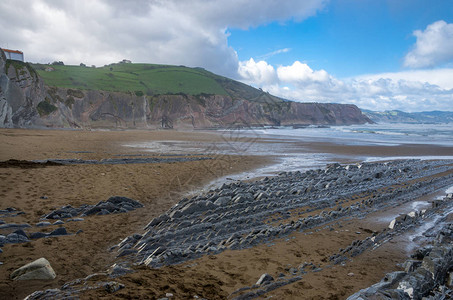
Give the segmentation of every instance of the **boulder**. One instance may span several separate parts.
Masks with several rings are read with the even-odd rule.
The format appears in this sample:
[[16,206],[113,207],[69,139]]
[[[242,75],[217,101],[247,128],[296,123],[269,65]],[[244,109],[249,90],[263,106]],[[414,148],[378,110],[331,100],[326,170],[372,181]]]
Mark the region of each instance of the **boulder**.
[[50,280],[55,279],[56,275],[48,260],[44,258],[41,258],[36,260],[17,269],[11,273],[10,278],[13,280]]

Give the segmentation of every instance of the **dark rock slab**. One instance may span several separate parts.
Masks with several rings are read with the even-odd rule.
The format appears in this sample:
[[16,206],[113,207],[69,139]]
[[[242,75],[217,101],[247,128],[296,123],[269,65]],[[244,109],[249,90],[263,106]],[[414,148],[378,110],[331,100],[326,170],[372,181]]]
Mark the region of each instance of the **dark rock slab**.
[[[83,221],[83,218],[74,218],[78,216],[103,215],[114,213],[122,213],[134,210],[143,207],[141,203],[135,200],[125,197],[118,196],[114,196],[105,201],[101,201],[95,205],[83,205],[77,208],[74,208],[70,205],[64,206],[59,209],[53,211],[48,214],[43,216],[43,219],[69,219],[66,221]],[[57,225],[57,222],[53,223]]]

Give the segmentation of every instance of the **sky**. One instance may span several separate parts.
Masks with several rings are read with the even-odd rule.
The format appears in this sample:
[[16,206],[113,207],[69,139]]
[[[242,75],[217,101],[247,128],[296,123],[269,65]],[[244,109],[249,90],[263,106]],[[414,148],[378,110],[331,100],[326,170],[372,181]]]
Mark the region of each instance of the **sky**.
[[128,59],[134,62],[168,64],[198,67],[238,80],[287,99],[302,102],[327,102],[355,104],[361,108],[380,111],[397,109],[409,112],[440,110],[453,111],[453,1],[448,0],[259,0],[79,0],[0,0],[0,47],[23,51],[26,61],[44,63],[62,61],[66,64],[78,65],[82,63],[99,66]]

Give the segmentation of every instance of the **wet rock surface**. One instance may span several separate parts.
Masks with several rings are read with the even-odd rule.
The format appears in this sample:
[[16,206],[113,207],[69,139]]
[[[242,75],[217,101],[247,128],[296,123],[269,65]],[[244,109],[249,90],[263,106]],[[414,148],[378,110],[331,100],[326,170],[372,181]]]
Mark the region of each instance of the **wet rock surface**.
[[[101,201],[95,205],[82,205],[81,207],[75,208],[68,205],[54,211],[42,217],[42,221],[35,224],[36,229],[40,229],[63,224],[66,222],[75,222],[85,220],[77,216],[106,215],[116,213],[125,213],[143,207],[141,203],[135,200],[126,197],[114,196],[105,201]],[[6,244],[26,243],[38,239],[52,237],[64,236],[74,234],[67,231],[65,227],[61,226],[54,229],[50,232],[30,232],[34,226],[26,223],[19,224],[15,223],[7,223],[0,219],[0,249]],[[9,218],[18,216],[25,213],[12,208],[8,208],[4,210],[0,210],[0,217],[7,217]],[[46,220],[57,220],[53,223]],[[80,229],[76,234],[81,233]]]
[[[145,232],[127,237],[116,247],[119,256],[127,255],[134,261],[154,268],[178,263],[197,258],[203,255],[220,253],[226,249],[244,249],[279,238],[284,237],[295,231],[301,231],[346,217],[361,216],[387,206],[405,202],[436,190],[451,182],[452,174],[446,171],[453,169],[448,161],[434,161],[402,160],[383,163],[366,163],[343,166],[336,164],[329,165],[324,169],[288,173],[284,172],[275,177],[262,179],[256,182],[234,182],[190,199],[185,198],[167,212],[152,220],[145,228]],[[397,226],[415,221],[415,217],[408,216],[398,222]],[[347,252],[351,256],[359,254],[362,249],[352,246]],[[371,236],[368,241],[360,241],[364,249],[375,244]],[[338,257],[343,256],[347,253],[340,253]]]
[[387,274],[381,281],[368,288],[362,290],[349,297],[348,300],[355,300],[377,299],[453,299],[453,284],[452,280],[453,274],[453,222],[442,222],[436,226],[438,232],[433,240],[432,244],[424,248],[417,249],[412,255],[412,259],[408,260],[404,263],[405,270]]
[[[62,219],[73,218],[78,216],[103,215],[114,213],[123,213],[137,209],[143,207],[141,203],[135,200],[125,197],[118,196],[114,196],[105,201],[101,201],[95,205],[83,205],[77,208],[75,208],[69,205],[62,207],[47,214],[43,216],[43,219]],[[69,219],[73,221],[78,221],[76,217],[75,219]]]

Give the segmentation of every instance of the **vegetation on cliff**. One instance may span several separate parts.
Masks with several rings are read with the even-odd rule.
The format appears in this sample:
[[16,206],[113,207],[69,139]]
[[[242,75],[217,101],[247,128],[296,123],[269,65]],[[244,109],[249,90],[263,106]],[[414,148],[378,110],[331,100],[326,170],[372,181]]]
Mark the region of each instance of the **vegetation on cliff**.
[[192,68],[181,66],[150,64],[117,63],[97,68],[81,66],[51,65],[33,64],[34,67],[42,78],[47,86],[85,90],[98,90],[114,92],[132,93],[137,96],[174,95],[189,95],[193,96],[204,95],[216,95],[229,96],[234,99],[245,99],[256,102],[280,102],[284,100],[234,80],[214,74],[201,68]]

